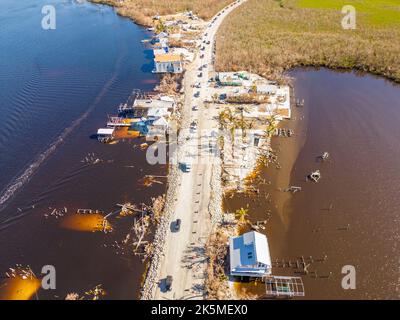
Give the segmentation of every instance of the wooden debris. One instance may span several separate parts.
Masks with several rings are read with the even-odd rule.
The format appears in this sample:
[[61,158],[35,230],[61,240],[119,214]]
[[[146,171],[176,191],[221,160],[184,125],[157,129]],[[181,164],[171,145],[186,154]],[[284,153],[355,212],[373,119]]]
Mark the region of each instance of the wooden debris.
[[311,173],[307,176],[307,180],[309,179],[315,182],[318,182],[320,180],[321,176],[321,174],[319,170],[317,170]]
[[[49,213],[44,214],[44,216],[46,219],[50,217],[55,217],[57,220],[59,217],[63,217],[67,212],[68,211],[66,207],[64,207],[60,209],[55,208]],[[49,209],[51,210],[52,208],[50,207]]]
[[283,190],[286,192],[290,192],[294,193],[298,192],[302,190],[302,188],[297,186],[291,186]]

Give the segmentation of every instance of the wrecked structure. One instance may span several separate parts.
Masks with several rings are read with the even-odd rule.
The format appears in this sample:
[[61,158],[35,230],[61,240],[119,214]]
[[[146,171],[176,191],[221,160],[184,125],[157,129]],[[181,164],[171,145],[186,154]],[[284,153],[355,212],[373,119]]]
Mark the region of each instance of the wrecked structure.
[[107,128],[102,128],[98,130],[97,135],[99,141],[107,143],[117,139],[130,138],[134,138],[144,136],[150,141],[155,141],[165,136],[168,129],[172,114],[176,111],[176,103],[175,98],[163,95],[152,95],[144,94],[140,92],[134,91],[133,95],[129,98],[127,103],[120,105],[118,109],[118,116],[112,116],[108,118],[107,124]]

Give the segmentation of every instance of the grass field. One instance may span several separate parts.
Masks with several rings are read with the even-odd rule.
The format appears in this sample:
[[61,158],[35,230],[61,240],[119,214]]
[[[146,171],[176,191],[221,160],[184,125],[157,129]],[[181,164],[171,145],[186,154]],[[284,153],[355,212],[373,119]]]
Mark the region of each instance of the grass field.
[[[334,68],[353,68],[385,76],[396,81],[400,81],[400,1],[396,0],[251,0],[237,9],[225,20],[219,32],[217,43],[217,70],[239,70],[246,69],[266,76],[279,77],[283,71],[299,66],[324,66]],[[341,22],[344,16],[341,12],[342,6],[351,4],[357,9],[357,21],[356,30],[344,30],[341,26]]]
[[368,25],[370,24],[375,25],[389,25],[400,24],[400,0],[364,0],[360,1],[338,0],[298,0],[298,6],[302,8],[327,9],[336,10],[346,5],[353,5],[360,14],[362,21]]
[[114,0],[90,0],[93,2],[111,5],[117,8],[118,14],[132,19],[139,24],[146,26],[151,26],[152,22],[152,17],[157,14],[162,15],[172,14],[185,11],[190,10],[197,14],[201,18],[207,20],[224,7],[234,0],[156,0],[126,0],[122,1]]

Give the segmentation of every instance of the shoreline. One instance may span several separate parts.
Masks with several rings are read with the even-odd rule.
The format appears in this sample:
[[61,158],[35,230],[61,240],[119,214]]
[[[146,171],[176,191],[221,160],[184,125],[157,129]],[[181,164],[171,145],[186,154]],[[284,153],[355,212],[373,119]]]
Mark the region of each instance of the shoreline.
[[[177,1],[175,0],[170,3],[171,7],[167,9],[161,5],[160,7],[154,4],[151,6],[142,6],[140,0],[131,6],[129,4],[125,7],[124,3],[119,3],[118,0],[87,0],[95,4],[100,4],[109,6],[115,9],[116,13],[120,16],[131,20],[137,25],[148,28],[151,27],[155,27],[155,23],[154,16],[172,16],[184,11],[192,11],[199,16],[202,20],[207,21],[211,20],[214,15],[221,10],[235,1],[236,0],[221,0],[217,1],[211,0],[206,0],[206,2],[201,4],[197,2],[191,3],[190,2],[186,3],[181,0]],[[145,10],[145,14],[141,12]]]
[[129,19],[134,23],[141,27],[146,28],[155,26],[154,25],[154,24],[143,21],[145,20],[141,21],[139,18],[135,18],[127,14],[123,14],[120,10],[117,10],[122,7],[120,6],[112,0],[87,0],[93,4],[98,5],[105,5],[110,7],[114,9],[118,16]]

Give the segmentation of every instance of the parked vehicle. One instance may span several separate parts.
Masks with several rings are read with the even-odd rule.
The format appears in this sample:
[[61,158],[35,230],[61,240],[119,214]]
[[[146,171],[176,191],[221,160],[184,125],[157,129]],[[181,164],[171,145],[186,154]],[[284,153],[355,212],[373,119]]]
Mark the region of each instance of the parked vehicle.
[[190,126],[190,129],[193,133],[197,131],[197,123],[193,121]]
[[166,288],[167,291],[171,291],[172,290],[172,286],[173,278],[172,276],[168,275],[165,280],[165,284]]
[[182,163],[180,163],[181,170],[184,172],[190,172],[191,170],[191,164],[186,162]]
[[194,111],[198,111],[199,107],[198,109],[198,106],[193,106],[192,109]]
[[177,219],[174,224],[174,231],[177,232],[180,230],[181,224],[181,219]]

